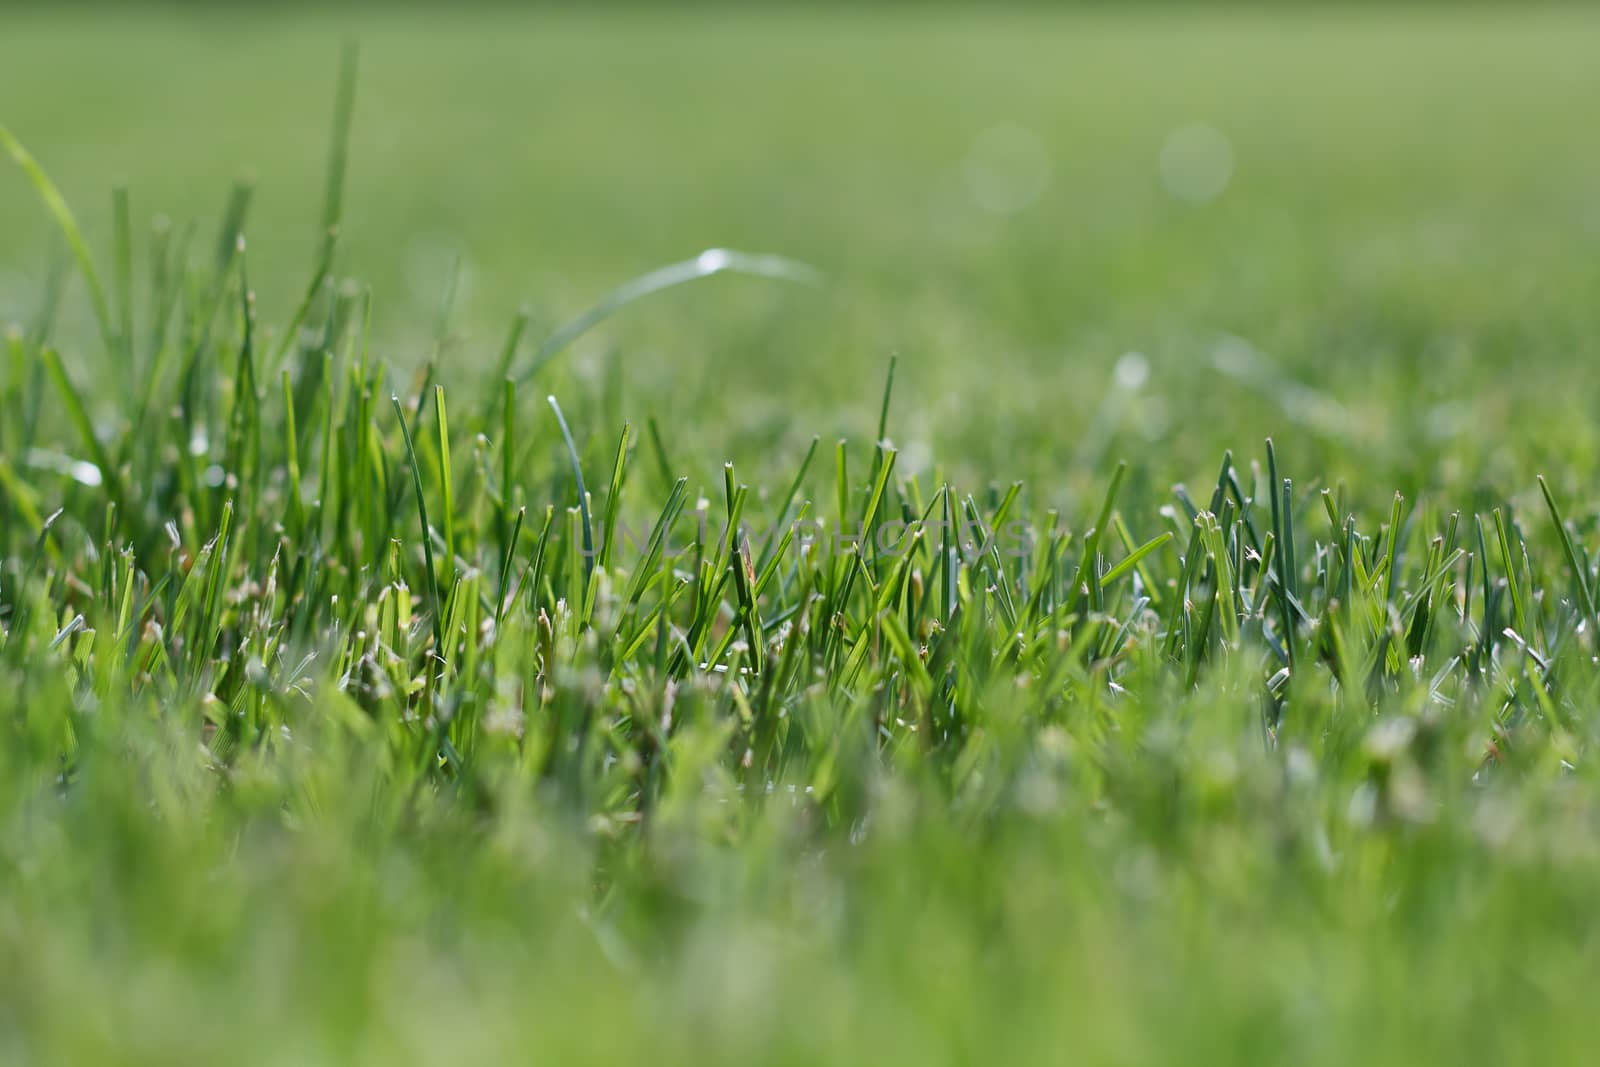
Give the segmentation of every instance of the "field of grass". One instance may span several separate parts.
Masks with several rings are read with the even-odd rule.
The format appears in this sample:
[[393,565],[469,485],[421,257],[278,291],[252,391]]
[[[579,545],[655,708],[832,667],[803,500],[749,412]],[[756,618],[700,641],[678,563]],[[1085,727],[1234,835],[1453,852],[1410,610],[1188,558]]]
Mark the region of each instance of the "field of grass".
[[[1600,975],[1600,491],[1600,138],[1600,17],[1574,8],[916,12],[729,10],[204,15],[164,10],[0,11],[0,1055],[5,1062],[1306,1063],[1593,1062],[1600,1040],[1584,1008]],[[625,302],[615,287],[673,262],[692,280]]]

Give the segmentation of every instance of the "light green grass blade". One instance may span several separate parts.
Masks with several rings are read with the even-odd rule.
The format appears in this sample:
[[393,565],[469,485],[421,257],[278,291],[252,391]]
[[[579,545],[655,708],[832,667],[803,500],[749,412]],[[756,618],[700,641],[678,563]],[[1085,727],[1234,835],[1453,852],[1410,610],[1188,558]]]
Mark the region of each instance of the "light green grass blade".
[[822,275],[810,266],[781,256],[745,253],[722,249],[710,249],[695,257],[654,270],[622,284],[595,305],[558,329],[537,348],[529,364],[515,375],[520,382],[530,379],[547,363],[586,332],[634,302],[656,293],[697,280],[727,273],[809,285],[820,284]]
[[0,145],[6,149],[31,183],[68,244],[86,284],[99,328],[109,354],[116,351],[116,333],[113,317],[91,255],[74,215],[64,198],[36,160],[4,125],[0,125]]

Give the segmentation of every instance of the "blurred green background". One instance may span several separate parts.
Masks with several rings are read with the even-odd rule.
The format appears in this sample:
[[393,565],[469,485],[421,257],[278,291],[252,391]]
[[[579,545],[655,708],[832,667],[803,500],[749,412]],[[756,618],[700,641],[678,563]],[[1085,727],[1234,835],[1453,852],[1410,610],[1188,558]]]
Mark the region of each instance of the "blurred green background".
[[[1111,454],[1146,453],[1138,474],[1161,483],[1209,472],[1222,448],[1293,436],[1292,460],[1333,480],[1363,468],[1377,491],[1527,479],[1553,429],[1574,478],[1592,473],[1600,252],[1600,15],[1578,8],[1353,8],[927,9],[897,5],[872,10],[720,7],[465,11],[151,8],[6,10],[0,42],[0,117],[33,150],[73,203],[105,260],[112,184],[130,186],[136,216],[198,222],[197,248],[207,248],[233,179],[254,176],[250,266],[267,324],[286,320],[312,260],[340,41],[354,35],[362,47],[341,270],[374,285],[377,338],[387,357],[406,364],[426,357],[451,264],[463,264],[461,295],[444,356],[448,367],[481,368],[522,303],[549,329],[628,277],[711,246],[785,253],[821,267],[830,284],[816,293],[754,280],[718,279],[638,306],[584,341],[550,380],[606,420],[657,415],[707,464],[731,457],[774,479],[812,434],[870,436],[889,356],[902,358],[892,435],[908,472],[944,463],[958,475],[1030,479],[1041,492],[1067,494]],[[45,278],[52,232],[26,183],[9,167],[0,176],[0,318],[26,320]]]

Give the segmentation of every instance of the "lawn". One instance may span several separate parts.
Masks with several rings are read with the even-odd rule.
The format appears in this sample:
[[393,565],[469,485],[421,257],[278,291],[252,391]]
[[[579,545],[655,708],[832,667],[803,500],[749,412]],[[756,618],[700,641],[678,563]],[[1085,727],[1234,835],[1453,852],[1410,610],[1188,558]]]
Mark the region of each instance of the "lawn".
[[1600,383],[1600,138],[1600,17],[1580,8],[806,9],[777,7],[534,13],[124,7],[0,12],[0,327],[0,783],[0,1057],[9,1062],[1241,1062],[1593,1061],[1600,1045],[1583,1007],[1600,973],[1600,613]]

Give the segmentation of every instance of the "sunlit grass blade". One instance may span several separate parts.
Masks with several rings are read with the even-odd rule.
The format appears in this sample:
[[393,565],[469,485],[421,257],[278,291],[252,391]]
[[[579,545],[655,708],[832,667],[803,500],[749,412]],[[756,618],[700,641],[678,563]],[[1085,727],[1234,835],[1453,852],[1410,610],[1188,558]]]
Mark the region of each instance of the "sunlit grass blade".
[[558,329],[537,347],[531,360],[516,376],[520,382],[530,379],[551,359],[592,328],[635,301],[670,288],[700,279],[726,273],[804,284],[819,284],[822,276],[812,267],[780,256],[751,254],[722,249],[710,249],[695,257],[654,270],[622,284],[595,305]]
[[1133,550],[1117,564],[1104,573],[1099,580],[1102,587],[1109,586],[1135,569],[1144,558],[1165,545],[1172,540],[1172,533],[1163,532]]

